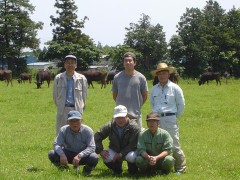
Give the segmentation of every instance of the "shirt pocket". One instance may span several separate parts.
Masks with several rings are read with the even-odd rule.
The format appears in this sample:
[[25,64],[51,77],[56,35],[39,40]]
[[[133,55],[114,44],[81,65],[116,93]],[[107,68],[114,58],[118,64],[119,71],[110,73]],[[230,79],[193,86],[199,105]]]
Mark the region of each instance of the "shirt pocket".
[[78,81],[75,83],[75,90],[80,91],[82,91],[82,84],[80,80],[76,80]]
[[166,95],[166,100],[167,104],[175,104],[175,97],[173,93],[169,93],[167,94]]

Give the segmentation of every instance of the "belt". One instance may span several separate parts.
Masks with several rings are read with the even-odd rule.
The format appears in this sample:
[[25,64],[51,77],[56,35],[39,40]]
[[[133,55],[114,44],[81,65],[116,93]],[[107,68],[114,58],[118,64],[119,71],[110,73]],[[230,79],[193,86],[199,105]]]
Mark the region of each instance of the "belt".
[[161,113],[160,115],[161,117],[168,116],[177,115],[174,113]]
[[69,104],[65,104],[65,107],[76,107],[73,105]]

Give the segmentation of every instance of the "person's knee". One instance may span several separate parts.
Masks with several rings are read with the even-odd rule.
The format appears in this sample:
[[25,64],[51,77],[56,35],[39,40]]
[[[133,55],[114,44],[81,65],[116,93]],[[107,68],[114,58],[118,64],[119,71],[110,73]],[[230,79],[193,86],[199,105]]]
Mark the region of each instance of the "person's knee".
[[51,160],[52,161],[55,153],[54,150],[50,150],[48,153],[48,157],[50,161]]
[[96,166],[98,162],[98,155],[96,153],[92,153],[92,155],[91,153],[89,157],[90,159],[90,163],[91,161],[90,166]]
[[135,151],[132,151],[128,153],[125,157],[126,161],[127,161],[131,163],[135,163],[137,155]]
[[171,170],[173,168],[175,160],[172,156],[166,156],[163,161],[162,166],[163,169],[167,170]]
[[141,156],[137,156],[136,159],[136,166],[141,169],[146,169],[148,166],[148,161]]

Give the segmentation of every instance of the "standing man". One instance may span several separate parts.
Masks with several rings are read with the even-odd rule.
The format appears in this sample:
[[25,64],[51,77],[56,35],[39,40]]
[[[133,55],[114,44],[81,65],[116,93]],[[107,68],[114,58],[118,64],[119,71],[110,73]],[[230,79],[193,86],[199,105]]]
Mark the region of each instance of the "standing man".
[[180,174],[185,173],[186,169],[186,163],[185,156],[180,146],[179,139],[179,130],[178,126],[177,119],[183,112],[185,103],[183,92],[181,88],[176,84],[170,81],[169,78],[170,74],[174,71],[174,67],[168,67],[166,63],[159,63],[156,70],[150,71],[153,76],[157,75],[159,83],[152,87],[150,94],[150,99],[152,111],[158,113],[160,117],[161,128],[167,130],[173,138],[173,156],[175,159],[175,169],[176,173]]
[[[123,160],[126,160],[128,165],[128,170],[129,174],[133,174],[137,173],[137,168],[135,163],[137,142],[138,136],[140,129],[135,121],[129,121],[127,109],[125,106],[119,105],[114,108],[114,113],[113,120],[109,122],[104,125],[96,132],[94,136],[96,145],[96,153],[100,154],[104,162],[107,167],[113,170],[114,174],[122,174],[122,164]],[[103,140],[109,137],[109,149],[105,150],[103,146]]]
[[140,128],[142,128],[142,121],[141,108],[145,101],[147,100],[148,88],[146,79],[144,75],[134,69],[136,65],[136,59],[135,55],[131,52],[128,52],[124,54],[123,59],[124,70],[115,75],[113,81],[112,88],[112,92],[114,101],[116,101],[116,105],[124,105],[128,110],[130,120],[131,119],[137,119],[137,123]]
[[78,73],[74,70],[77,68],[77,58],[73,55],[67,55],[64,59],[64,67],[66,71],[57,75],[56,76],[54,80],[53,93],[53,98],[54,102],[57,107],[56,124],[56,133],[57,135],[61,127],[67,124],[66,120],[68,112],[72,110],[76,110],[80,112],[81,113],[83,113],[85,107],[85,103],[87,95],[88,87],[87,80],[84,75]]
[[141,173],[152,174],[154,170],[161,170],[162,173],[167,174],[173,169],[174,163],[174,159],[172,156],[172,151],[173,141],[170,134],[165,130],[159,128],[160,124],[160,118],[158,114],[159,113],[150,113],[149,115],[148,113],[146,120],[148,129],[144,131],[141,132],[138,139],[138,143],[137,147],[138,155],[136,159],[136,164],[139,169]]
[[49,151],[48,157],[53,164],[59,167],[60,166],[67,167],[71,163],[76,169],[80,165],[85,165],[83,169],[83,175],[89,175],[94,167],[98,164],[98,156],[95,152],[95,148],[96,148],[94,140],[94,134],[91,128],[87,126],[82,124],[82,115],[77,111],[70,111],[68,114],[67,121],[69,125],[66,125],[61,128],[54,142],[54,150]]

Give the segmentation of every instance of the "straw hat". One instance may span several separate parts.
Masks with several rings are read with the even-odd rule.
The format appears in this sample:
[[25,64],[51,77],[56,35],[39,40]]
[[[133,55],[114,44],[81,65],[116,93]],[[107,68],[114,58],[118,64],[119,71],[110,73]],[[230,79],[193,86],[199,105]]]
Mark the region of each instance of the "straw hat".
[[161,71],[168,70],[170,75],[171,74],[174,72],[175,68],[174,67],[170,67],[165,63],[159,63],[156,70],[152,70],[151,72],[152,76],[156,76],[156,73]]

